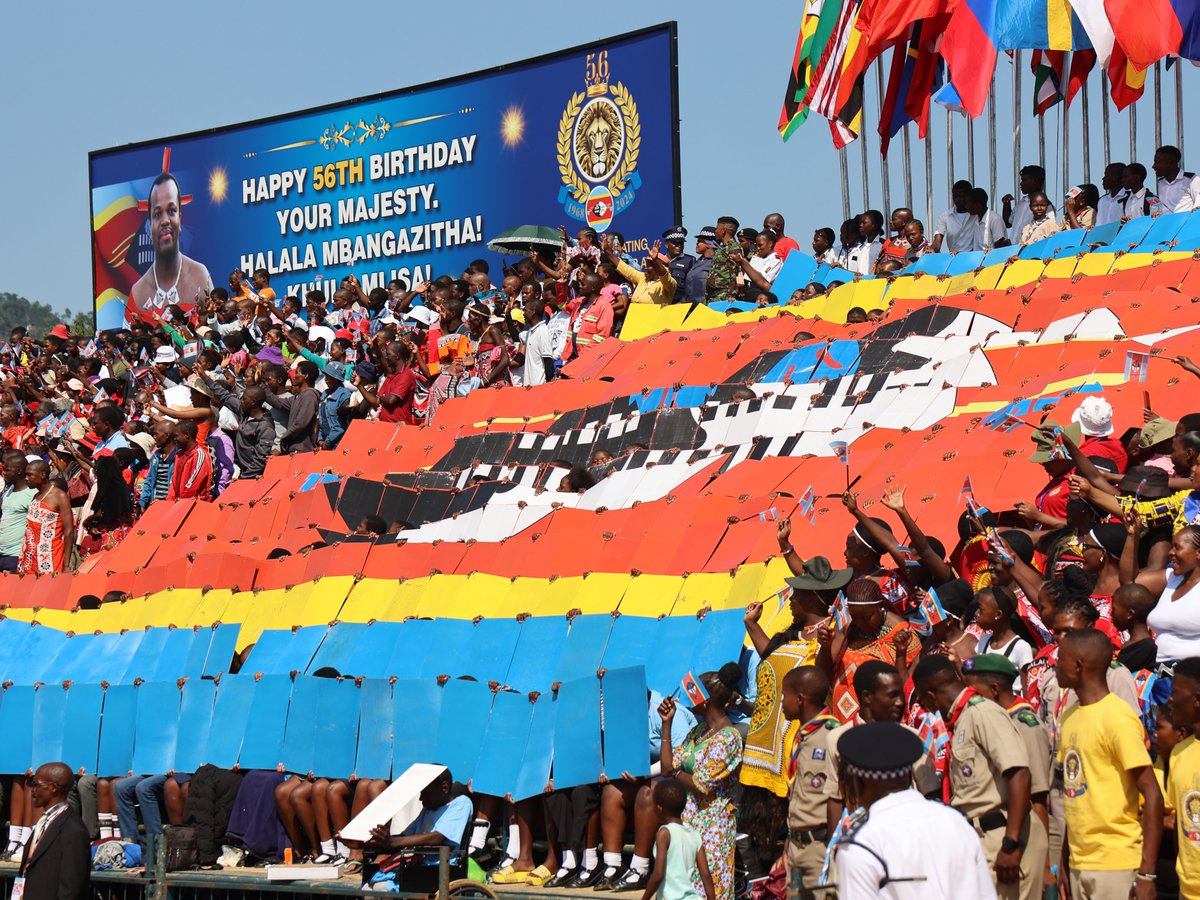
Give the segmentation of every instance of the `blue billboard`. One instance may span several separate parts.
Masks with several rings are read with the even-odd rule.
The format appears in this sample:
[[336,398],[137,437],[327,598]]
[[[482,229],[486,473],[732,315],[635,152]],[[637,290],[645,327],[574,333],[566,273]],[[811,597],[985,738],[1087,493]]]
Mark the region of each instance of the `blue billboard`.
[[91,153],[89,157],[95,305],[98,329],[118,328],[127,320],[170,305],[193,306],[214,286],[226,286],[233,270],[267,269],[279,297],[323,289],[328,297],[339,280],[353,273],[367,291],[396,279],[412,284],[445,273],[460,274],[498,233],[520,224],[621,231],[631,252],[648,251],[651,241],[680,218],[676,44],[674,22],[479,73],[279,117]]

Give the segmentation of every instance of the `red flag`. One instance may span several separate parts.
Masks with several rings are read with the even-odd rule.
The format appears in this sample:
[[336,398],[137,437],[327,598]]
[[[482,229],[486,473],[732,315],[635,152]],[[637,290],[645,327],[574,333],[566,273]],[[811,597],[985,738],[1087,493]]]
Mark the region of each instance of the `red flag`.
[[[1183,37],[1182,26],[1170,0],[1104,0],[1105,11],[1113,30],[1116,42],[1136,71],[1141,72],[1157,61],[1169,55],[1178,54]],[[1114,82],[1114,99],[1116,86]]]
[[909,26],[918,21],[936,16],[946,12],[955,5],[955,0],[864,0],[855,27],[866,36],[868,64],[898,38],[905,37]]
[[1146,77],[1145,70],[1138,71],[1128,59],[1124,49],[1117,43],[1113,48],[1108,71],[1111,88],[1111,96],[1117,110],[1123,110],[1142,96]]
[[1067,107],[1086,81],[1089,74],[1097,62],[1097,56],[1095,50],[1075,50],[1072,55],[1065,93]]
[[917,123],[919,137],[925,139],[928,129],[930,100],[937,78],[940,61],[938,43],[947,25],[949,14],[944,14],[924,22],[907,96],[904,102],[904,109],[911,119]]

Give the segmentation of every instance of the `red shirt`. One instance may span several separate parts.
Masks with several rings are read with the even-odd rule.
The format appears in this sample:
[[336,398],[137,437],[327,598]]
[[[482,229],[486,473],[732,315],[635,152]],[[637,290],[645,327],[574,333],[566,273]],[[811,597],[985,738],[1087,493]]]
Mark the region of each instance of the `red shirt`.
[[1094,456],[1112,460],[1116,464],[1118,472],[1123,473],[1127,470],[1128,456],[1126,450],[1117,439],[1110,435],[1101,437],[1095,436],[1090,436],[1080,443],[1079,447],[1084,456]]
[[1068,480],[1069,474],[1052,479],[1042,490],[1036,498],[1036,507],[1045,514],[1066,521],[1066,507],[1070,497],[1070,492]]
[[391,410],[380,407],[379,421],[383,422],[413,424],[413,400],[416,387],[416,379],[411,369],[406,368],[388,377],[384,380],[378,392],[379,398],[389,395],[398,396],[399,404]]
[[213,469],[211,453],[205,445],[197,443],[191,450],[177,452],[167,499],[174,500],[192,498],[208,501],[212,499],[212,479]]
[[800,250],[799,244],[793,239],[789,237],[783,236],[778,239],[774,246],[774,253],[782,260],[786,259],[788,253],[794,250]]

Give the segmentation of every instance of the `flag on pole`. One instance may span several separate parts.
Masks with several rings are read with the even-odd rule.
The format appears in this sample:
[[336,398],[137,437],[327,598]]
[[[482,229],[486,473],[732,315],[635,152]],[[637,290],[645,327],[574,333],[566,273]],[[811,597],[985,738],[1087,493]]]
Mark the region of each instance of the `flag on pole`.
[[945,30],[950,18],[948,14],[927,21],[923,25],[919,36],[914,33],[914,45],[917,51],[909,93],[904,102],[905,111],[917,125],[919,138],[926,139],[928,132],[930,103],[933,93],[940,88],[944,79],[944,63],[941,56],[941,35]]
[[1070,50],[1088,46],[1086,30],[1072,13],[1071,0],[1011,0],[1000,4],[997,10],[995,42],[998,50],[1029,49]]
[[816,513],[815,506],[815,495],[813,487],[810,485],[801,497],[799,501],[799,507],[803,516],[815,524]]
[[1114,45],[1108,67],[1111,97],[1118,111],[1123,110],[1143,96],[1146,77],[1146,70],[1139,71],[1128,59],[1121,45]]
[[1086,82],[1089,75],[1096,64],[1097,58],[1096,52],[1091,49],[1078,49],[1072,52],[1065,93],[1068,108],[1080,89]]
[[805,101],[813,73],[814,66],[810,56],[818,27],[824,0],[809,0],[802,22],[777,129],[785,142],[807,117],[808,111]]
[[917,22],[913,27],[909,40],[897,43],[893,50],[886,91],[881,110],[878,131],[882,156],[886,156],[892,138],[909,122],[913,120],[905,109],[919,53],[919,44],[922,22]]
[[835,441],[830,443],[830,447],[833,451],[838,461],[845,465],[849,465],[849,452],[848,443],[844,441]]
[[941,622],[946,621],[949,617],[939,597],[935,588],[931,587],[921,598],[919,608],[927,625],[931,627]]
[[974,495],[972,481],[969,473],[965,478],[960,490],[958,498],[959,502],[965,498],[963,497],[974,499]]
[[950,17],[942,38],[941,53],[949,69],[949,80],[954,86],[965,110],[972,117],[978,117],[983,111],[993,77],[997,55],[997,46],[994,40],[997,23],[997,10],[1001,0],[961,0]]
[[776,507],[772,507],[759,513],[758,518],[763,522],[773,522],[778,520],[778,512]]
[[1031,53],[1030,62],[1031,70],[1034,75],[1034,97],[1033,110],[1035,115],[1041,116],[1049,109],[1064,99],[1063,85],[1066,79],[1066,68],[1067,54],[1062,51],[1036,49]]
[[[1135,71],[1143,72],[1155,62],[1169,55],[1178,54],[1183,38],[1183,28],[1171,0],[1104,0],[1104,8],[1118,44]],[[1195,4],[1187,0],[1175,0],[1175,4],[1188,8]]]
[[90,358],[96,354],[98,347],[96,339],[92,338],[81,348],[80,353],[84,358]]
[[1113,31],[1104,7],[1104,0],[1069,0],[1073,11],[1086,34],[1101,67],[1107,68],[1112,54],[1115,38]]
[[790,587],[786,587],[776,592],[776,597],[778,601],[777,614],[781,613],[783,609],[790,601],[794,590]]
[[823,30],[827,10],[836,7],[836,18],[820,56],[806,100],[809,108],[831,120],[836,119],[840,108],[839,91],[847,52],[860,36],[853,28],[862,0],[844,0],[839,4],[828,4],[822,11],[821,24]]
[[1147,372],[1150,359],[1149,354],[1135,351],[1128,351],[1125,369],[1125,381],[1131,381],[1136,380],[1144,383],[1147,378]]

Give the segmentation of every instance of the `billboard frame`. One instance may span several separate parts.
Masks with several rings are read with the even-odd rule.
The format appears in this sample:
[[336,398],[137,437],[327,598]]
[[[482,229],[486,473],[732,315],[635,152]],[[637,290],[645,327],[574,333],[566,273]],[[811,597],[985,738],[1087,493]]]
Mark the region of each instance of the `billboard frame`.
[[88,251],[92,261],[91,311],[94,331],[97,322],[95,300],[97,289],[94,255],[94,215],[92,172],[93,159],[119,151],[129,151],[177,141],[221,134],[238,128],[259,126],[302,116],[320,113],[357,103],[398,98],[472,79],[501,73],[511,69],[558,60],[604,44],[636,38],[666,30],[669,36],[670,55],[669,67],[672,125],[672,160],[674,171],[672,225],[682,222],[679,108],[678,25],[676,19],[520,60],[402,88],[347,99],[244,121],[88,151]]

